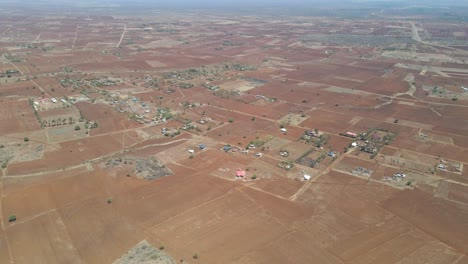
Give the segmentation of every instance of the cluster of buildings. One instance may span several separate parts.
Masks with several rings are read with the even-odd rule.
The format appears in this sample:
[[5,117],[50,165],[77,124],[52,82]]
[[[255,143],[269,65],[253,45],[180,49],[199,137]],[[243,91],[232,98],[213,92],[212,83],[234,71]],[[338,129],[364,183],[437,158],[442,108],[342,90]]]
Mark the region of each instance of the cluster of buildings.
[[[57,100],[56,98],[38,97],[33,102],[33,107],[35,111],[40,111],[44,110],[55,109],[64,106],[68,106],[69,104],[74,102],[72,100],[68,100],[64,98]],[[64,105],[55,105],[60,102]]]
[[[256,146],[252,144],[251,144],[246,148],[233,147],[230,145],[224,145],[222,149],[223,151],[228,152],[239,152],[243,154],[248,154],[251,150],[255,150],[256,148]],[[256,157],[261,157],[264,155],[260,152],[257,152],[253,154]]]
[[115,93],[110,95],[109,104],[113,106],[118,112],[123,113],[129,113],[133,114],[131,118],[137,122],[141,124],[150,124],[148,123],[157,124],[164,123],[171,119],[172,119],[173,115],[169,109],[167,108],[156,107],[152,106],[148,103],[142,101],[136,97],[131,97],[127,95],[122,95],[119,93]]
[[396,133],[391,132],[384,130],[377,129],[362,133],[357,133],[349,131],[344,133],[340,133],[341,136],[352,138],[357,140],[350,144],[350,147],[357,147],[360,151],[368,153],[372,155],[376,155],[384,145],[388,145],[393,141],[396,136]]
[[406,178],[406,174],[402,173],[395,173],[394,175],[390,177],[391,176],[384,176],[383,179],[385,181],[392,181],[399,182]]
[[362,167],[357,167],[351,171],[355,175],[370,177],[373,171]]

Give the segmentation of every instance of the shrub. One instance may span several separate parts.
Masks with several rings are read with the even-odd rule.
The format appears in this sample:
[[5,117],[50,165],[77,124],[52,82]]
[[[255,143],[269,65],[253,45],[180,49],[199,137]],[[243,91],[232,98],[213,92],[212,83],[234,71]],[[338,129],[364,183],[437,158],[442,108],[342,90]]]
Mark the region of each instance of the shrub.
[[13,222],[17,220],[17,217],[14,215],[10,215],[9,218],[9,222]]
[[24,137],[24,142],[28,142],[29,140],[29,138],[28,137]]
[[193,259],[198,259],[199,257],[197,253],[196,252],[193,256]]
[[81,127],[79,126],[75,126],[75,130],[77,130],[77,131],[81,129]]
[[159,250],[164,250],[165,249],[164,245],[161,245],[159,248]]
[[112,198],[108,198],[107,201],[107,203],[111,204],[113,202]]
[[255,174],[250,178],[253,180],[257,179],[257,176]]

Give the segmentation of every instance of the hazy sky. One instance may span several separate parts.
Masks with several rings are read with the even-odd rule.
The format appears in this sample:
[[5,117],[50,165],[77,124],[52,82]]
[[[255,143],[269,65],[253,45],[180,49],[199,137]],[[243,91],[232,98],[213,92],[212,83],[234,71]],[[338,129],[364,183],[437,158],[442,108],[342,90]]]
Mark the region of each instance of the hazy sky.
[[99,8],[103,9],[106,8],[117,10],[136,9],[142,10],[174,8],[201,9],[218,9],[259,13],[266,10],[287,11],[295,10],[295,12],[309,12],[324,8],[333,9],[348,9],[383,8],[420,7],[463,6],[468,6],[468,0],[362,0],[0,0],[0,9],[4,9],[13,6],[18,8],[31,9],[48,6],[55,7],[52,9],[58,9],[62,7],[72,8],[77,7],[88,9]]

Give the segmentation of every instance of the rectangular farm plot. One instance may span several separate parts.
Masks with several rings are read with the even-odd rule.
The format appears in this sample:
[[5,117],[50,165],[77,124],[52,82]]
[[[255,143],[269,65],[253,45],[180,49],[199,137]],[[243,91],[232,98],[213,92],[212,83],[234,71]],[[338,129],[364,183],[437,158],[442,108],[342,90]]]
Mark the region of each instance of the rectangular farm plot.
[[75,247],[68,233],[60,214],[55,211],[50,211],[28,221],[14,225],[6,230],[6,234],[8,238],[15,263],[26,264],[35,263],[39,260],[43,263],[57,264],[66,263],[78,264],[79,263],[84,263],[79,253]]
[[[468,216],[468,210],[460,204],[433,197],[432,195],[417,189],[411,191],[407,190],[403,192],[399,195],[391,198],[384,203],[384,208],[395,214],[433,236],[444,243],[460,251],[465,251],[468,247],[468,230],[466,227],[466,220]],[[405,206],[400,205],[405,204]]]
[[101,196],[101,197],[73,203],[64,208],[59,210],[60,215],[61,215],[67,231],[72,241],[80,255],[86,263],[111,263],[119,257],[141,239],[142,234],[138,229],[119,214],[113,205],[106,202],[107,196]]
[[117,151],[121,149],[121,144],[110,135],[99,136],[64,142],[60,143],[60,149],[45,153],[45,159],[37,160],[27,162],[23,162],[12,164],[8,167],[8,175],[14,175],[46,171],[55,168],[62,168],[71,165],[80,163],[86,160],[92,159]]
[[202,259],[210,260],[205,263],[228,263],[247,253],[253,248],[258,248],[276,239],[287,232],[286,228],[279,223],[267,210],[263,208],[253,201],[241,191],[236,191],[221,198],[203,205],[194,210],[175,217],[169,222],[153,227],[150,232],[159,238],[172,248],[176,248],[177,256],[181,255],[188,259],[192,256],[186,254],[197,252]]
[[[421,154],[417,154],[409,151],[401,150],[396,149],[394,155],[387,155],[383,158],[383,162],[394,166],[403,167],[413,170],[424,172],[431,172],[434,168],[437,162],[433,157]],[[384,149],[393,149],[388,147],[384,147]],[[388,150],[381,153],[385,153],[392,150]]]
[[257,178],[262,179],[272,179],[287,178],[286,174],[288,172],[277,165],[281,162],[278,160],[266,157],[262,157],[261,159],[256,158],[249,164],[247,168],[250,175],[256,174]]
[[370,249],[369,251],[353,260],[353,263],[360,264],[386,263],[391,264],[403,259],[408,255],[414,251],[420,248],[430,241],[432,240],[426,235],[420,231],[413,230],[397,237],[391,240],[381,244],[375,248]]
[[[270,155],[276,156],[277,155],[284,158],[292,160],[296,160],[298,158],[304,153],[311,149],[313,147],[304,143],[289,140],[281,138],[276,137],[264,145]],[[287,156],[285,157],[285,153],[287,150]],[[284,152],[282,156],[281,155],[282,152]]]
[[315,242],[311,242],[309,238],[302,233],[295,231],[297,232],[292,232],[274,241],[266,246],[254,250],[238,260],[234,264],[256,263],[260,264],[283,263],[309,263],[332,264],[343,264],[343,262],[328,252],[316,246]]
[[429,263],[433,264],[460,263],[458,264],[465,263],[461,258],[461,254],[458,252],[439,241],[432,241],[428,243],[409,254],[399,261],[394,263],[399,264],[420,264]]
[[[8,219],[4,216],[15,215],[17,216],[19,220],[28,218],[33,217],[42,213],[53,209],[56,207],[55,202],[50,192],[49,185],[47,184],[38,184],[23,189],[17,190],[12,191],[5,194],[2,200],[2,211],[4,218],[4,224],[7,226],[11,224],[7,223]],[[4,188],[8,188],[7,184]]]
[[[46,131],[49,142],[59,142],[84,138],[88,136],[86,133],[86,129],[84,127],[84,123],[77,123],[77,124],[61,126],[47,129]],[[77,129],[78,126],[81,129]]]
[[354,116],[338,113],[331,112],[318,109],[308,112],[309,118],[300,124],[306,127],[313,129],[318,129],[321,131],[323,131],[337,134],[347,130],[347,129],[353,125],[350,122]]
[[230,91],[234,91],[245,92],[255,88],[256,86],[250,82],[249,82],[245,80],[234,80],[236,81],[232,81],[224,83],[220,85],[222,89],[225,89]]
[[[246,160],[237,159],[233,160],[231,156],[229,161],[222,162],[222,165],[218,168],[210,172],[210,175],[222,178],[228,180],[236,180],[236,172],[238,169],[245,170],[249,164],[249,160],[245,159]],[[251,178],[254,174],[246,170],[246,174],[244,178],[247,179]]]
[[80,118],[80,114],[78,110],[76,108],[72,107],[59,107],[61,108],[57,108],[43,111],[38,111],[38,113],[39,117],[43,120],[50,120],[58,118],[66,118],[65,123],[68,123],[69,119],[71,116],[76,123]]
[[288,199],[306,183],[297,179],[284,178],[274,179],[264,179],[258,178],[252,182],[251,188],[255,189],[259,189],[265,192],[282,197],[285,199]]
[[358,257],[362,255],[366,255],[374,249],[394,239],[399,237],[403,234],[407,233],[410,229],[410,227],[401,221],[397,221],[394,223],[389,223],[381,227],[372,227],[349,236],[346,238],[330,246],[327,250],[346,262],[350,262]]
[[371,79],[363,83],[354,86],[355,89],[367,92],[376,93],[384,95],[391,95],[395,93],[403,92],[408,91],[409,87],[408,83],[403,80],[404,76],[397,76],[391,78],[379,77]]
[[204,173],[198,173],[186,168],[175,165],[168,165],[175,174],[168,177],[161,178],[155,181],[148,182],[144,185],[127,192],[122,192],[115,194],[115,198],[113,204],[119,208],[120,214],[125,216],[129,221],[145,228],[158,224],[163,223],[181,213],[196,207],[212,200],[215,200],[236,188],[239,187],[239,184],[210,176]]
[[349,156],[345,156],[339,163],[334,166],[334,169],[343,173],[350,174],[359,177],[368,178],[372,176],[372,175],[376,170],[378,166],[377,164],[369,161],[351,157]]
[[14,101],[0,102],[0,134],[4,135],[13,133],[24,132],[40,129],[40,125],[35,116],[32,108],[27,100],[23,100],[19,101]]

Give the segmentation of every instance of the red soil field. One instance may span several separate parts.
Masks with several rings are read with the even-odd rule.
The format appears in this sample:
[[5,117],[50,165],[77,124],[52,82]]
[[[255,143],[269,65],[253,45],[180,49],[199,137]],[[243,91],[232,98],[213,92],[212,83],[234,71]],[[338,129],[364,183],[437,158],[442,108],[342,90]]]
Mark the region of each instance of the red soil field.
[[31,96],[38,97],[42,95],[40,90],[31,82],[23,82],[15,83],[12,81],[6,85],[4,84],[0,85],[0,96]]
[[8,175],[17,175],[29,173],[33,173],[47,171],[53,169],[58,169],[73,165],[79,164],[87,160],[89,160],[121,150],[121,145],[112,136],[106,135],[108,136],[99,136],[60,143],[61,150],[45,153],[44,159],[11,164],[8,168]]
[[342,114],[326,111],[321,110],[317,109],[319,110],[314,110],[308,113],[309,118],[300,124],[313,129],[317,128],[321,131],[329,132],[335,134],[344,133],[353,125],[348,122],[353,118],[350,115]]
[[40,127],[39,123],[34,115],[32,108],[27,100],[23,100],[21,101],[5,101],[0,103],[0,132],[2,135],[14,133],[31,131],[39,129]]
[[[385,208],[419,228],[425,232],[461,252],[467,252],[467,247],[468,229],[462,227],[467,223],[462,219],[466,219],[468,212],[465,207],[436,198],[432,197],[425,193],[419,190],[405,191],[401,193],[393,198],[388,200],[384,205]],[[449,218],[443,216],[447,214],[453,215]],[[400,206],[403,202],[407,206]]]
[[[8,5],[0,10],[0,52],[4,63],[0,67],[0,212],[0,263],[112,263],[142,240],[147,240],[156,248],[160,247],[178,263],[227,263],[424,264],[460,264],[468,261],[467,191],[468,173],[466,97],[461,86],[466,86],[467,76],[446,68],[441,74],[435,67],[464,68],[462,50],[445,48],[466,38],[466,30],[455,22],[446,23],[428,14],[412,18],[424,43],[417,43],[408,16],[385,12],[386,19],[376,17],[341,19],[344,8],[327,10],[319,17],[313,15],[276,17],[217,13],[199,10],[194,13],[137,9],[121,10],[121,6],[100,6],[108,15],[102,16],[88,11],[65,17],[54,8],[47,11],[47,15],[21,8],[10,11]],[[71,97],[69,107],[37,112],[39,118],[72,117],[77,121],[81,116],[86,120],[66,126],[41,128],[29,101],[42,97]],[[350,143],[369,144],[364,140],[338,135],[347,131],[362,133],[370,129],[384,129],[397,134],[396,138],[373,156],[354,147],[344,154]],[[306,130],[317,129],[330,138],[321,149],[299,140]],[[141,179],[141,172],[157,170],[160,164],[172,172],[154,180]],[[226,143],[243,149],[253,141],[265,144],[247,153],[221,150]],[[302,155],[319,160],[314,168],[293,163]],[[447,91],[446,98],[436,97],[426,87],[438,85]],[[398,185],[385,177],[404,172],[408,177]],[[82,80],[77,87],[62,87],[60,81],[67,78]],[[358,166],[374,171],[370,177],[351,174]],[[401,59],[388,58],[381,53],[391,51],[412,55]],[[181,134],[173,137],[162,135],[162,128],[178,129]],[[132,119],[139,114],[157,121],[140,124]],[[97,84],[92,79],[115,80],[117,85]],[[409,73],[414,75],[415,92],[405,80]],[[296,165],[288,171],[279,166],[279,162],[291,162]],[[238,168],[246,171],[245,180],[234,177]],[[98,128],[85,128],[84,121],[97,122]],[[408,63],[419,70],[404,69],[396,63]],[[167,108],[173,116],[160,117],[161,108]],[[392,156],[404,159],[405,164],[390,163]],[[422,53],[441,57],[426,62]],[[325,155],[330,151],[338,152],[336,159]],[[6,70],[20,70],[8,78]],[[448,56],[459,62],[441,62]],[[126,104],[123,114],[115,109]],[[16,221],[9,221],[9,215],[16,215]],[[280,155],[281,150],[288,150],[288,156]],[[219,91],[210,90],[212,86],[222,87]],[[434,43],[436,35],[445,38]],[[313,177],[304,181],[304,173]],[[143,112],[143,102],[150,111]],[[447,171],[437,166],[447,164]]]

